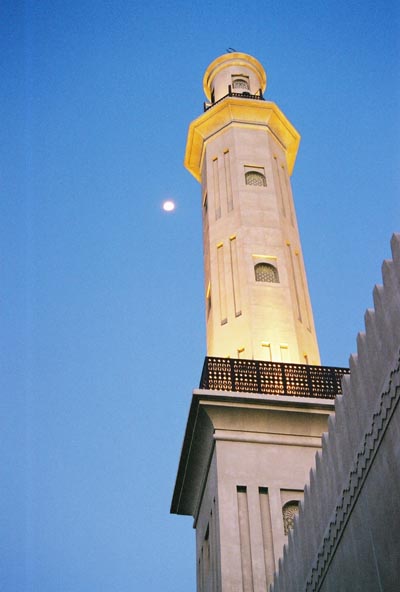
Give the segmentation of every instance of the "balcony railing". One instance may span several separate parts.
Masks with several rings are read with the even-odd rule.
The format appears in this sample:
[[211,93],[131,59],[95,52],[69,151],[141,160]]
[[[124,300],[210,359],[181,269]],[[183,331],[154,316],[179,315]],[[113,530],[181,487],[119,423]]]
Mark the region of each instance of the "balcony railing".
[[260,100],[264,101],[265,100],[260,89],[257,94],[251,94],[246,91],[237,93],[232,91],[230,84],[228,88],[228,93],[222,97],[217,101],[210,103],[204,103],[204,111],[206,111],[219,103],[228,97],[235,97],[247,99]]
[[342,368],[285,363],[240,359],[206,357],[203,368],[200,384],[200,389],[224,391],[242,392],[300,397],[308,397],[330,399],[334,399],[337,394],[342,394],[341,381],[342,377],[350,372],[348,368]]

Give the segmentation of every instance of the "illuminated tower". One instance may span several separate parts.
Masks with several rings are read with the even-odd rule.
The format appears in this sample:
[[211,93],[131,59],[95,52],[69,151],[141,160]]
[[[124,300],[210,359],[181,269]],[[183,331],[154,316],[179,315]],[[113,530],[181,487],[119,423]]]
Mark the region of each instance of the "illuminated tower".
[[208,356],[214,356],[316,364],[320,361],[290,182],[300,139],[298,132],[274,103],[263,99],[266,83],[266,73],[257,59],[242,53],[229,53],[214,60],[206,71],[203,82],[205,93],[210,102],[205,104],[205,112],[190,125],[184,164],[202,185],[207,341]]
[[296,513],[316,453],[321,447],[321,434],[327,430],[327,420],[334,407],[333,397],[341,392],[340,378],[347,370],[320,366],[318,349],[291,190],[290,179],[299,143],[299,134],[275,104],[263,100],[266,83],[265,71],[257,60],[247,54],[231,53],[214,60],[204,75],[204,87],[208,100],[204,113],[190,125],[185,158],[185,166],[201,182],[204,238],[207,352],[200,385],[193,393],[171,507],[173,513],[193,516],[196,535],[197,592],[264,592],[271,583]]

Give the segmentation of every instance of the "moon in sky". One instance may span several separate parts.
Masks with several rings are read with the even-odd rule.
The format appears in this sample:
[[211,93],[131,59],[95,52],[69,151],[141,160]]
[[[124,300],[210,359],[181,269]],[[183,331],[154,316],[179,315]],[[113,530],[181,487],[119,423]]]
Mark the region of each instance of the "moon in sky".
[[165,201],[164,201],[162,206],[164,211],[168,212],[172,212],[175,208],[175,203],[171,200],[167,200]]

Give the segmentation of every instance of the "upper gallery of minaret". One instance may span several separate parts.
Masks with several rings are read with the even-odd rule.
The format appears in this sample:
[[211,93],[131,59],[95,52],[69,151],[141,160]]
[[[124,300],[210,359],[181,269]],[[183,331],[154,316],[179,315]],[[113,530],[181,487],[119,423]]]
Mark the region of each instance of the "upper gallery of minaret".
[[274,102],[263,100],[266,87],[266,72],[258,60],[247,54],[235,52],[223,55],[212,62],[205,72],[203,86],[208,101],[204,106],[204,113],[192,122],[189,128],[184,164],[201,184],[202,196],[206,316],[207,333],[207,355],[212,356],[316,364],[320,363],[319,354],[290,181],[301,136]]

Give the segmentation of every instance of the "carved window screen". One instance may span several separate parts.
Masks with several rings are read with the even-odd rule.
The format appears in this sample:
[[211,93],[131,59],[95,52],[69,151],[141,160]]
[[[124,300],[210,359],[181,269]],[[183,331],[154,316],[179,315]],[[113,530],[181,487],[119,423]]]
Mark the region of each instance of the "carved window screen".
[[285,535],[288,535],[289,531],[293,528],[294,524],[294,520],[299,511],[299,501],[290,501],[285,504],[282,509],[283,518],[284,530]]
[[245,173],[245,181],[246,185],[259,186],[267,186],[265,175],[257,171],[249,171]]
[[234,78],[232,84],[233,89],[240,89],[249,90],[249,85],[248,80],[247,80],[243,78]]
[[261,262],[256,264],[254,268],[255,274],[255,281],[260,282],[279,283],[279,278],[278,271],[276,267],[268,263]]

